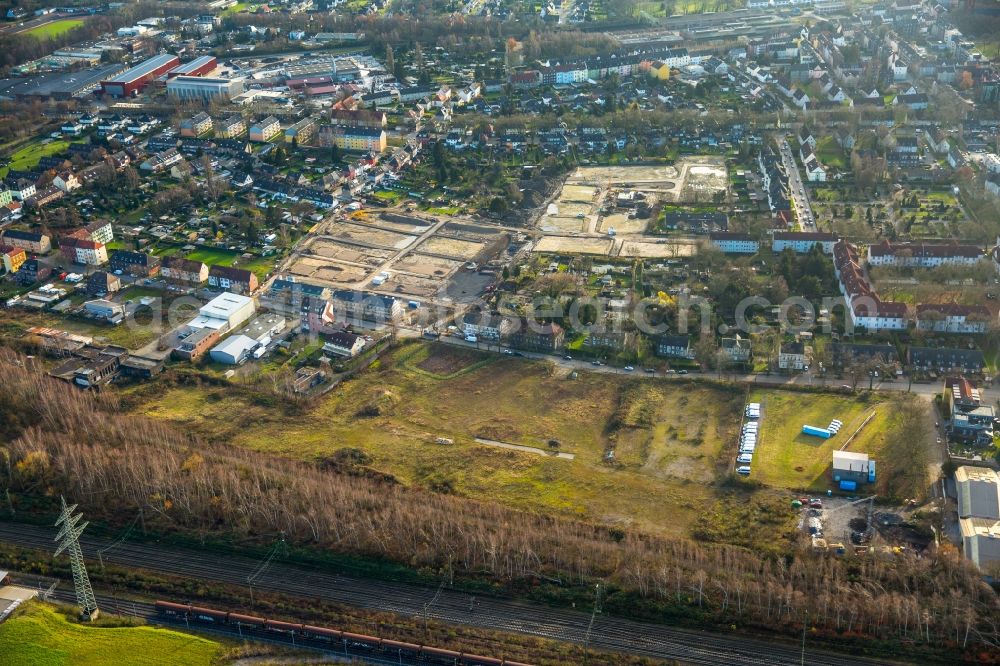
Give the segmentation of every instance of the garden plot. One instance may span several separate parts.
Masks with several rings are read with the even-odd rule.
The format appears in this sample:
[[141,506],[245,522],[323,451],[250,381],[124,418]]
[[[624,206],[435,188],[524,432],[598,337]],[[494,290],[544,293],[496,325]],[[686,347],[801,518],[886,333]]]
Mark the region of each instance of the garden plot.
[[483,248],[485,244],[478,242],[474,242],[441,236],[433,236],[419,246],[419,250],[422,252],[449,256],[464,260],[470,260],[476,256]]
[[608,255],[612,249],[613,240],[606,238],[584,238],[557,236],[546,236],[536,244],[535,251],[542,253],[555,253]]
[[615,213],[602,217],[599,223],[599,231],[606,233],[613,229],[618,234],[637,234],[645,232],[651,220],[650,218],[643,219],[631,216],[625,213]]
[[346,283],[360,281],[366,276],[368,271],[364,268],[347,264],[309,257],[301,257],[291,264],[287,272],[296,276],[335,283]]
[[406,255],[393,264],[393,269],[428,277],[447,277],[462,265],[462,261],[434,257],[414,252]]
[[386,282],[378,287],[378,291],[387,292],[410,296],[429,297],[437,293],[444,286],[440,277],[428,278],[420,277],[398,273],[393,273]]
[[313,256],[328,259],[351,263],[356,263],[368,265],[374,265],[391,257],[394,253],[390,250],[384,250],[363,248],[353,245],[347,245],[324,239],[316,239],[306,248]]
[[345,223],[332,236],[337,240],[346,241],[363,245],[399,250],[404,249],[409,246],[416,240],[416,236],[389,231],[366,225]]
[[674,241],[667,242],[637,241],[627,240],[623,241],[617,256],[622,257],[633,257],[657,259],[662,258],[692,257],[696,252],[696,245],[690,242]]
[[540,228],[543,232],[563,234],[578,233],[586,231],[588,225],[585,219],[574,217],[567,217],[559,215],[545,215],[540,222]]

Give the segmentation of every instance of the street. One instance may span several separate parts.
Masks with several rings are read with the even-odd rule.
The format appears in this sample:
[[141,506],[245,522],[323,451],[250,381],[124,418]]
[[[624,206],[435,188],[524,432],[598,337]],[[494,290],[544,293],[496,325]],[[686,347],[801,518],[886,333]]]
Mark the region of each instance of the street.
[[817,231],[815,219],[799,170],[787,139],[783,136],[778,139],[778,145],[788,177],[790,194],[799,223],[803,231],[812,232]]

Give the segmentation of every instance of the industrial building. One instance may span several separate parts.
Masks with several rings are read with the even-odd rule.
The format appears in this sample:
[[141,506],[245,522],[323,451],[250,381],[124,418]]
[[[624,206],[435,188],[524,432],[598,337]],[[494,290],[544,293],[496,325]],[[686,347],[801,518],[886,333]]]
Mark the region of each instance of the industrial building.
[[244,361],[249,355],[260,343],[252,338],[241,334],[237,334],[228,338],[219,344],[210,351],[210,355],[213,361],[229,365],[237,365]]
[[0,99],[15,100],[25,100],[35,98],[62,100],[81,97],[94,91],[105,81],[122,73],[127,68],[121,64],[113,64],[81,71],[48,73],[28,78],[14,78],[0,81]]
[[101,82],[102,93],[117,97],[129,97],[138,94],[149,81],[165,74],[178,66],[180,62],[176,55],[169,54],[161,54],[151,58],[136,66],[112,78]]
[[224,333],[236,329],[251,318],[256,311],[256,303],[253,298],[226,292],[213,299],[199,310],[199,314],[187,325],[192,328],[199,329],[209,328]]
[[1000,475],[993,469],[982,467],[961,466],[956,470],[955,475],[958,505],[958,514],[960,518],[976,517],[1000,519]]
[[217,59],[213,56],[201,56],[191,61],[182,64],[174,68],[168,72],[168,78],[180,76],[190,76],[192,77],[203,76],[213,71],[217,65]]
[[191,100],[198,100],[204,102],[215,100],[232,99],[243,92],[243,79],[212,78],[181,75],[168,79],[166,86],[167,94],[172,98],[184,101]]

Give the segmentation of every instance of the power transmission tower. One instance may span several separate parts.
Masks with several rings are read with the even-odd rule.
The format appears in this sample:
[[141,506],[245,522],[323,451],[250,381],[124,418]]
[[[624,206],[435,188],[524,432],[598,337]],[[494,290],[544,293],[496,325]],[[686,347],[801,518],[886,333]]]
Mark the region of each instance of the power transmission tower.
[[72,515],[77,505],[67,506],[65,499],[61,496],[61,514],[54,526],[62,526],[55,540],[60,543],[55,552],[55,557],[67,550],[71,560],[71,565],[77,602],[81,609],[81,617],[86,620],[93,620],[97,618],[99,613],[95,596],[85,566],[81,547],[79,541],[79,536],[89,524],[88,520],[77,526],[83,514]]

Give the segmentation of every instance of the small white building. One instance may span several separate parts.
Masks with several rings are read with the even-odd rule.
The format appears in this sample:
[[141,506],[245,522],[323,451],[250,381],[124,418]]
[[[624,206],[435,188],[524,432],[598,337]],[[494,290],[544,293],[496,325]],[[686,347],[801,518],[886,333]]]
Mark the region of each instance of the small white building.
[[726,232],[717,232],[710,234],[710,240],[712,244],[726,254],[756,254],[759,250],[759,242],[755,240],[749,235],[744,233]]

